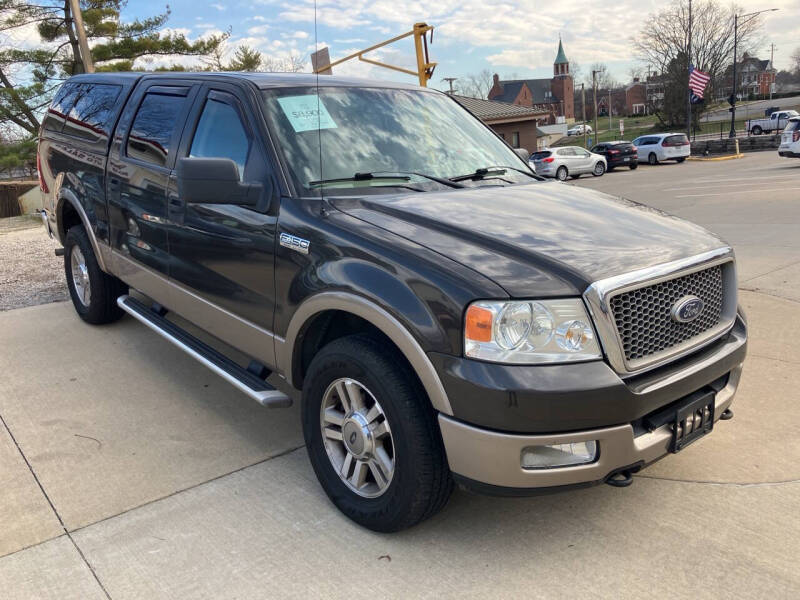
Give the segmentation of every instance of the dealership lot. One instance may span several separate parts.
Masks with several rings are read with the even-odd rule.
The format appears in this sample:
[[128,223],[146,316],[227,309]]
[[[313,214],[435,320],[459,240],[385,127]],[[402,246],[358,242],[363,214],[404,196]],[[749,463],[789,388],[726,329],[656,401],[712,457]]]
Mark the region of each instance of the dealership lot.
[[800,379],[794,341],[800,336],[800,161],[781,160],[771,151],[737,160],[660,165],[581,179],[574,183],[636,200],[702,224],[731,242],[737,252],[742,302],[750,319],[751,343],[733,420],[719,423],[714,435],[640,473],[630,489],[598,488],[524,499],[488,498],[457,491],[442,514],[409,531],[387,537],[358,528],[330,504],[317,483],[303,450],[298,407],[268,412],[132,319],[96,329],[83,324],[66,302],[0,312],[0,417],[0,590],[9,598],[344,597],[618,597],[622,594],[797,597],[800,524],[795,514],[800,501],[800,444],[795,443]]

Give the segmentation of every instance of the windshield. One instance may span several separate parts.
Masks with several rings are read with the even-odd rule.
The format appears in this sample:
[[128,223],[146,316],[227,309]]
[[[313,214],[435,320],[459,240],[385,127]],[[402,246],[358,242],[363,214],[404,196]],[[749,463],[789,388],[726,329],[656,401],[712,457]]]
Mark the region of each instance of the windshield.
[[[490,169],[489,174],[474,181],[463,181],[461,185],[494,185],[535,181],[534,176],[523,173],[527,166],[511,148],[451,99],[442,94],[417,90],[381,88],[329,87],[314,88],[303,87],[264,90],[265,112],[296,184],[304,195],[353,193],[353,187],[368,193],[397,193],[399,187],[420,191],[448,189],[429,177],[444,179],[475,173],[479,169]],[[490,168],[506,166],[511,168],[503,173]],[[406,177],[387,177],[393,174],[402,174]],[[377,175],[371,178],[363,176],[370,173]]]

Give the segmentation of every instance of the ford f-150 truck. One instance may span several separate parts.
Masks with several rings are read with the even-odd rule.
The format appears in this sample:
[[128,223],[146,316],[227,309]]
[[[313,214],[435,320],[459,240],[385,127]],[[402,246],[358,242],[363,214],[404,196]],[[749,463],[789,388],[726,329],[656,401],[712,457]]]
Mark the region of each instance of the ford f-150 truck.
[[[626,486],[636,471],[710,433],[730,412],[746,352],[746,321],[738,307],[735,255],[727,243],[700,227],[636,203],[537,177],[512,148],[448,95],[414,86],[312,75],[133,73],[73,76],[59,89],[42,122],[38,150],[40,184],[45,197],[44,227],[61,242],[68,289],[77,314],[89,324],[106,324],[128,314],[267,407],[288,407],[299,393],[307,454],[324,491],[346,516],[375,531],[396,531],[426,519],[444,506],[455,483],[489,493],[519,495],[603,483]],[[235,347],[238,361],[221,350]]]
[[777,133],[781,132],[787,123],[791,118],[799,116],[797,111],[791,110],[774,112],[767,118],[757,119],[753,119],[746,121],[746,128],[749,133],[756,135],[773,132]]

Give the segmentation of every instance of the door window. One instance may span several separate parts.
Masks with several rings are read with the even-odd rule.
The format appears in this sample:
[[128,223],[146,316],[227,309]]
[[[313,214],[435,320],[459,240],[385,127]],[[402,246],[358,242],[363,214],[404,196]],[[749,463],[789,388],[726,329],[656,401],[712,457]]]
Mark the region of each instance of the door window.
[[574,150],[571,148],[563,148],[558,151],[558,155],[561,156],[574,156],[575,154]]
[[250,141],[246,130],[236,109],[230,104],[209,97],[206,103],[197,125],[189,154],[190,157],[213,158],[229,158],[237,165],[240,179],[242,179],[250,145]]
[[173,134],[180,121],[179,117],[187,100],[185,96],[170,95],[158,93],[149,93],[144,96],[133,122],[127,144],[127,156],[161,166],[166,166]]
[[64,128],[64,133],[92,140],[107,139],[110,135],[111,122],[118,97],[122,88],[118,85],[89,83],[80,85],[76,101],[69,112],[69,116]]

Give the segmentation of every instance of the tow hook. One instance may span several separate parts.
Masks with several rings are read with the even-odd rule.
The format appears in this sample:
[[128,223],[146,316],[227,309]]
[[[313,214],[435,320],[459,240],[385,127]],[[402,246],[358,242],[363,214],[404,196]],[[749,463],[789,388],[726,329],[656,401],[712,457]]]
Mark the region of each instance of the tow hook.
[[623,470],[611,474],[606,478],[605,483],[613,487],[617,487],[621,488],[630,486],[633,482],[632,472],[629,470]]
[[730,409],[726,409],[720,416],[720,420],[729,420],[733,418],[734,414],[732,410]]

